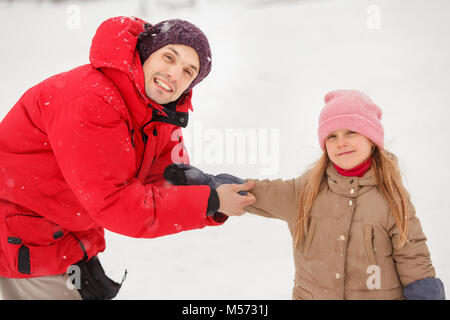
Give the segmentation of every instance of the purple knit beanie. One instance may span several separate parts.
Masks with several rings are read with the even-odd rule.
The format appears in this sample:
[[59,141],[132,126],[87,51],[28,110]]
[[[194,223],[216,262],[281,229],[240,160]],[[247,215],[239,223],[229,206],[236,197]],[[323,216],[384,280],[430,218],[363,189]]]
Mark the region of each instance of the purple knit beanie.
[[383,150],[384,146],[384,130],[381,122],[382,114],[381,110],[368,96],[361,92],[356,90],[338,90],[329,92],[324,99],[326,104],[322,110],[319,119],[319,130],[318,128],[319,142],[322,150],[325,150],[325,140],[330,133],[336,130],[345,129],[360,133],[370,140]]
[[142,65],[152,53],[161,48],[169,44],[180,44],[188,46],[194,49],[197,53],[199,57],[200,67],[199,73],[184,93],[188,93],[194,86],[205,78],[209,73],[211,69],[211,53],[209,43],[203,32],[196,26],[189,22],[178,19],[174,19],[170,20],[166,20],[154,25],[146,24],[145,29],[138,37],[137,49]]

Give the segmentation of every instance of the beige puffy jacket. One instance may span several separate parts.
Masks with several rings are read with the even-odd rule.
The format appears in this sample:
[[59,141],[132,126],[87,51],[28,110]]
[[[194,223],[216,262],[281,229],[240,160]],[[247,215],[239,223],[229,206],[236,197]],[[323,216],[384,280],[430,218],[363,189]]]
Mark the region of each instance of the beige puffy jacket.
[[[395,246],[400,235],[392,213],[372,178],[372,168],[362,178],[341,176],[331,164],[326,171],[327,177],[311,210],[309,227],[306,237],[298,248],[294,248],[295,272],[294,284],[292,299],[404,299],[402,291],[403,287],[415,281],[435,277],[435,273],[420,222],[416,216],[414,206],[410,204],[408,241],[402,249]],[[289,230],[293,236],[299,209],[298,205],[301,177],[289,180],[256,180],[256,184],[252,191],[258,201],[244,209],[249,212],[266,217],[281,219],[288,223]]]

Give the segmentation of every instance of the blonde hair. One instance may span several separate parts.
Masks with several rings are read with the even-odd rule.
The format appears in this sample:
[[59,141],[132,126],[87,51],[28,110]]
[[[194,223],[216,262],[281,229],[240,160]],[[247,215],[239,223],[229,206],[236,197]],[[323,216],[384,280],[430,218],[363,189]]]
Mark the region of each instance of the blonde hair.
[[[372,154],[371,159],[374,176],[378,189],[384,197],[393,214],[397,226],[400,231],[401,236],[399,240],[398,246],[403,247],[407,240],[408,226],[408,203],[409,195],[403,184],[397,158],[394,154],[384,149],[380,149],[375,145]],[[299,246],[302,242],[308,231],[310,212],[319,192],[323,182],[326,176],[326,169],[330,162],[329,158],[325,150],[320,159],[307,171],[301,184],[301,192],[299,198],[299,215],[295,230],[294,243],[294,247]]]

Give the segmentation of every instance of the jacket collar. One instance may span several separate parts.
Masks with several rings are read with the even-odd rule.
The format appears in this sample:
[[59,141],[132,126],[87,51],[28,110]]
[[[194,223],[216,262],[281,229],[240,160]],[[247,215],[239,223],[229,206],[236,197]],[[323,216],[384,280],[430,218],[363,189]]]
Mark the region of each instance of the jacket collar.
[[330,162],[326,170],[326,176],[329,189],[334,192],[352,198],[357,197],[373,188],[376,184],[374,177],[374,173],[373,168],[367,171],[363,177],[347,177],[340,175],[334,167],[332,163]]

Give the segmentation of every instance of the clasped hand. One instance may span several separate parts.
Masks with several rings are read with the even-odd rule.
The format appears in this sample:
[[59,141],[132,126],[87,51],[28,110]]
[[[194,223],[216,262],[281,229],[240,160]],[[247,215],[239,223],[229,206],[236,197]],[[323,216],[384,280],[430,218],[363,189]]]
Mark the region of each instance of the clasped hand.
[[254,181],[249,181],[243,184],[223,184],[219,186],[216,190],[218,194],[220,201],[220,206],[218,211],[223,213],[229,216],[239,216],[245,214],[244,208],[249,205],[253,204],[256,200],[255,196],[249,192],[244,195],[237,193],[240,191],[249,191],[254,187],[255,183]]
[[199,169],[190,165],[181,163],[177,164],[174,163],[170,165],[165,169],[164,174],[165,179],[175,185],[208,185],[217,192],[219,198],[220,204],[218,211],[229,216],[239,216],[245,213],[244,208],[249,205],[254,203],[256,200],[255,196],[248,191],[254,187],[255,183],[254,181],[250,181],[246,182],[242,179],[229,174],[225,174],[213,175],[204,173]]

